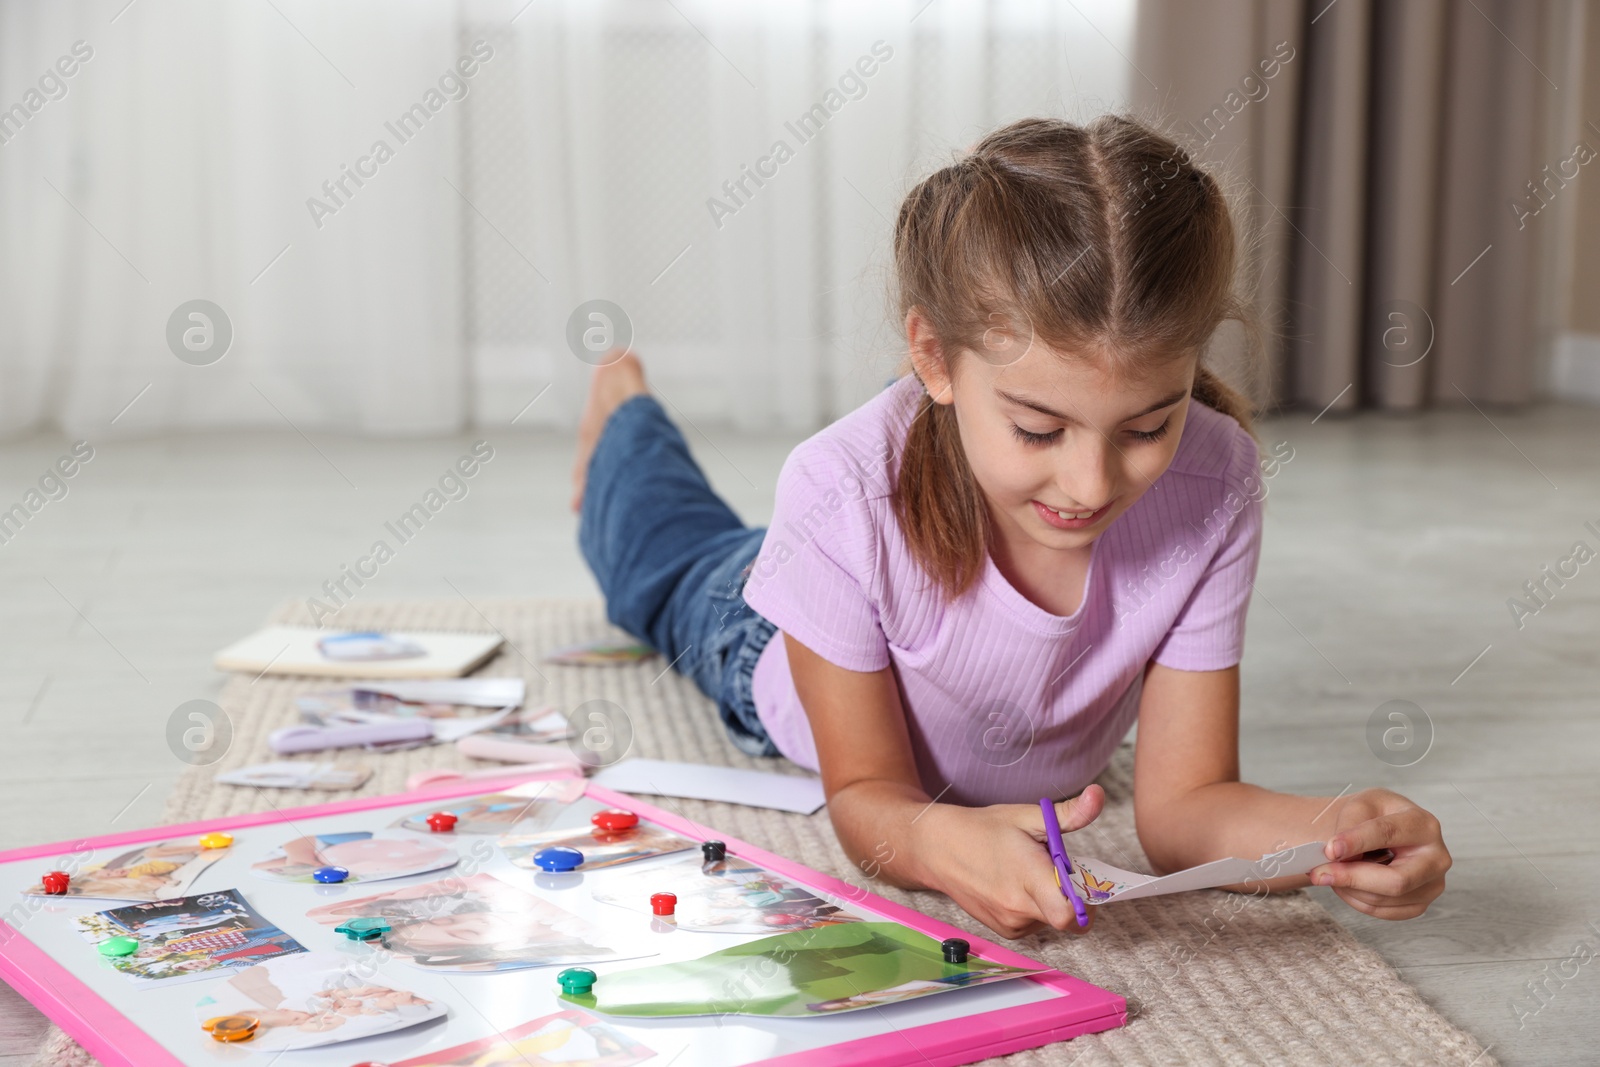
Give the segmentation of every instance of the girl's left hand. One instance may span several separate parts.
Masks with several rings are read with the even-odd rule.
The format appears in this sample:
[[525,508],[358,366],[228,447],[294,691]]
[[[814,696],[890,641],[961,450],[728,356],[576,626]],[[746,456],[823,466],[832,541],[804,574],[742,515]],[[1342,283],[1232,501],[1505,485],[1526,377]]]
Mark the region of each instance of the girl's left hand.
[[[1357,910],[1381,919],[1400,920],[1418,917],[1445,889],[1444,875],[1452,864],[1437,818],[1399,794],[1383,789],[1370,789],[1351,795],[1340,808],[1334,836],[1327,842],[1325,853],[1331,861],[1308,872],[1313,885],[1331,886],[1340,898]],[[1361,859],[1364,854],[1386,850],[1393,855],[1389,863]]]

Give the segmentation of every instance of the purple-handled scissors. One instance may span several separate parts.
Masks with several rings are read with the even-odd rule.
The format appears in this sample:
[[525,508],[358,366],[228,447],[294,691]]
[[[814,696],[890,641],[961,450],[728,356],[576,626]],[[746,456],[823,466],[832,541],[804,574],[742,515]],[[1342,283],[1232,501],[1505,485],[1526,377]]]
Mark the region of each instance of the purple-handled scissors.
[[1080,928],[1087,928],[1089,922],[1086,904],[1074,887],[1071,879],[1072,865],[1065,849],[1054,803],[1045,797],[1040,802],[1050,855],[1055,867],[1058,884],[1063,892],[1071,901]]

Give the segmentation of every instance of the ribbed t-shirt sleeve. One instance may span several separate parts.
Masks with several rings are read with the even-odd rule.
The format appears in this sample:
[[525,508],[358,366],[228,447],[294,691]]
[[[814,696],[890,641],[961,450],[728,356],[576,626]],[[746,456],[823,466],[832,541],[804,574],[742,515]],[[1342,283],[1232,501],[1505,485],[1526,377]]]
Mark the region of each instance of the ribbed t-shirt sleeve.
[[1237,430],[1233,457],[1221,499],[1210,508],[1208,529],[1215,529],[1219,518],[1227,524],[1218,537],[1214,554],[1172,626],[1152,657],[1157,663],[1176,669],[1194,671],[1220,670],[1239,664],[1243,653],[1246,618],[1261,551],[1265,486],[1258,469],[1258,455],[1254,440],[1244,430]]
[[879,540],[873,505],[861,472],[836,445],[814,439],[799,446],[786,461],[778,480],[773,518],[746,585],[745,598],[752,608],[784,632],[832,663],[847,670],[869,672],[888,667],[890,657],[874,594]]

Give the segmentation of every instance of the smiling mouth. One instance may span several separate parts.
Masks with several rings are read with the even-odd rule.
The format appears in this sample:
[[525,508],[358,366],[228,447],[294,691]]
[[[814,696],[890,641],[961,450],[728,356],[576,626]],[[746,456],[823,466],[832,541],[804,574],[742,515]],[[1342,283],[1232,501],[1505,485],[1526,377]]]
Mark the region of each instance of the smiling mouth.
[[1040,518],[1048,525],[1058,529],[1082,529],[1093,525],[1102,519],[1111,506],[1112,501],[1095,511],[1057,509],[1036,500],[1031,502]]

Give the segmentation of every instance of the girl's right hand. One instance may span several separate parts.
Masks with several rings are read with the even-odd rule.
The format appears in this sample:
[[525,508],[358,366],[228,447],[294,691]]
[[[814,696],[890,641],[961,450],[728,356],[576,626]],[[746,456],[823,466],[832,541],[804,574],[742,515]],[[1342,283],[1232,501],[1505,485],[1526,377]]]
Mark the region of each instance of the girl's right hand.
[[[1003,938],[1018,938],[1045,927],[1078,933],[1080,929],[1072,903],[1059,886],[1049,854],[1042,812],[1037,804],[1005,804],[974,808],[935,804],[918,822],[918,860],[928,886],[946,894],[967,912]],[[1105,797],[1100,785],[1090,785],[1079,797],[1056,803],[1057,815],[1063,835],[1086,826],[1102,813]],[[1089,907],[1090,926],[1095,910]]]

